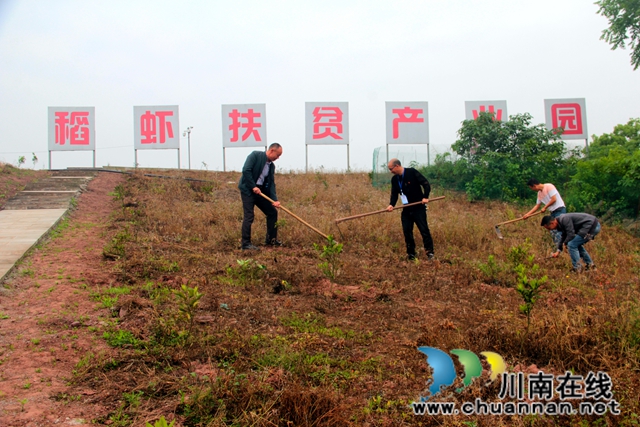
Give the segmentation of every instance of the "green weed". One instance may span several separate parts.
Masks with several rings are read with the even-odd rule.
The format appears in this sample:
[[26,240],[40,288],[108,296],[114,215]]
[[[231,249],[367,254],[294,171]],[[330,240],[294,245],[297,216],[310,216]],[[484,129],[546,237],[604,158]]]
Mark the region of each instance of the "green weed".
[[135,409],[139,407],[141,402],[141,398],[144,394],[144,392],[140,391],[134,391],[130,393],[123,393],[123,398],[125,402],[131,409]]
[[350,339],[354,338],[355,334],[353,331],[344,331],[338,327],[326,327],[324,319],[311,313],[307,313],[301,316],[294,312],[281,318],[281,324],[292,328],[299,333],[316,333],[338,339]]
[[110,346],[115,347],[134,346],[134,347],[139,345],[140,341],[134,337],[134,335],[129,331],[120,329],[112,332],[104,332],[103,337]]
[[167,423],[166,419],[162,415],[159,420],[156,421],[153,425],[147,422],[145,427],[173,427],[175,421],[174,419],[171,423]]
[[241,285],[249,285],[262,279],[267,274],[266,266],[250,258],[248,259],[240,259],[236,260],[237,265],[235,268],[227,267],[227,274]]
[[486,277],[490,282],[490,283],[494,283],[498,282],[498,278],[500,274],[503,270],[503,268],[496,260],[494,255],[489,255],[487,263],[478,263],[478,267],[480,270]]

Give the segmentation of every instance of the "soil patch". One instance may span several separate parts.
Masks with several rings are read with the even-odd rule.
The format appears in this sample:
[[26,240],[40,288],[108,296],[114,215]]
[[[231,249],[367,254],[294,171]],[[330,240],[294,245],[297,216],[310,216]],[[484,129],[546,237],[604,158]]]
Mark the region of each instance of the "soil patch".
[[[104,412],[99,395],[90,388],[69,387],[68,383],[76,366],[88,352],[109,351],[105,343],[96,334],[107,311],[91,300],[90,294],[95,287],[110,284],[110,273],[103,264],[104,229],[113,208],[112,199],[109,195],[116,185],[124,180],[124,176],[104,173],[97,176],[79,198],[78,209],[71,211],[51,235],[51,239],[33,252],[5,283],[0,294],[0,426],[90,425],[92,419]],[[23,185],[31,179],[47,175],[35,173],[11,178],[11,183],[4,182],[6,188],[19,182]]]

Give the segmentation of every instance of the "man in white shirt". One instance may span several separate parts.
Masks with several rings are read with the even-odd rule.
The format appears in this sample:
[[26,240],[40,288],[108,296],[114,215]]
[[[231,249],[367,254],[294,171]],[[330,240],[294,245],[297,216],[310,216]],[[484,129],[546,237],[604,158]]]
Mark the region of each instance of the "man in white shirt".
[[[549,211],[552,218],[554,219],[567,212],[564,202],[555,186],[551,183],[541,184],[536,178],[532,178],[527,182],[527,186],[533,191],[538,193],[536,205],[528,212],[523,217],[526,219],[531,216],[542,206],[541,211],[544,212]],[[550,230],[554,243],[557,243],[561,236],[560,234],[554,230]]]

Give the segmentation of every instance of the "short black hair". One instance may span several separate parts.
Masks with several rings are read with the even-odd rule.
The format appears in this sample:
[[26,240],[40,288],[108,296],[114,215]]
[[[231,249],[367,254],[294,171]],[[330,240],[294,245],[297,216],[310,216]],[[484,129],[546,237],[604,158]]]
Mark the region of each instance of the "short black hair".
[[548,215],[546,216],[544,216],[541,221],[541,226],[543,226],[543,227],[550,224],[554,219],[552,216]]
[[268,149],[270,150],[271,149],[277,149],[281,148],[281,145],[278,143],[271,143],[273,144],[269,145]]
[[528,180],[527,185],[527,186],[531,187],[535,185],[539,185],[541,183],[536,178],[532,178]]

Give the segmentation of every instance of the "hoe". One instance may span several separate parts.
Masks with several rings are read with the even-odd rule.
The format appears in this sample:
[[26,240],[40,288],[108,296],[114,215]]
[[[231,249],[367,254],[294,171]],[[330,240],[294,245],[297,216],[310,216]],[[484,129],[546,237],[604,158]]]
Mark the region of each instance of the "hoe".
[[[316,228],[312,226],[308,223],[283,206],[281,204],[280,208],[290,215],[309,228],[322,236],[326,239],[328,239],[328,236],[323,233]],[[262,193],[259,194],[270,202],[273,203],[275,202],[270,198]]]
[[[494,228],[497,235],[499,239],[503,239],[503,237],[500,231],[499,227],[502,225],[520,221],[527,219],[527,218],[522,217],[520,218],[519,218],[503,222],[496,224]],[[542,213],[542,211],[538,211],[530,216],[529,218],[538,214]]]
[[[350,220],[367,216],[388,212],[386,209],[381,210],[360,214],[348,217],[336,219],[335,222],[337,224],[341,222]],[[421,200],[420,202],[416,202],[394,207],[393,210],[402,209],[406,207],[422,204]],[[433,201],[440,200],[444,199],[447,196],[441,196],[435,198],[429,199],[429,204]]]

